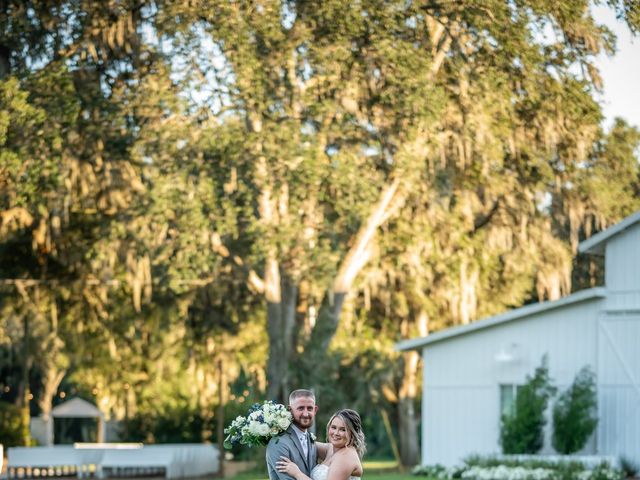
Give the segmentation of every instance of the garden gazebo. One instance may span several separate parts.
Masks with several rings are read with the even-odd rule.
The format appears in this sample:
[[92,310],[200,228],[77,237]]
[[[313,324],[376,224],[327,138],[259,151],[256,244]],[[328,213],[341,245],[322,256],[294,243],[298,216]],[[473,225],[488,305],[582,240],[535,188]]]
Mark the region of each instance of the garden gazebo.
[[105,422],[103,413],[94,405],[78,397],[76,397],[59,405],[52,409],[49,419],[46,425],[46,430],[47,444],[51,446],[54,442],[54,424],[57,419],[83,419],[94,418],[98,420],[96,441],[100,443],[104,442]]

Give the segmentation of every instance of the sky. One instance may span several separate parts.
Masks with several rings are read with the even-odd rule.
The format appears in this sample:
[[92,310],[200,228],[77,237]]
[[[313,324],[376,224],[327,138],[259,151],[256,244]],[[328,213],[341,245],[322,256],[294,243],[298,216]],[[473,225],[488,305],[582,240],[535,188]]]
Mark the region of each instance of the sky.
[[618,36],[616,53],[612,58],[602,54],[598,59],[597,64],[603,79],[604,90],[601,101],[606,118],[605,123],[607,127],[611,125],[613,119],[617,116],[625,118],[627,122],[640,128],[640,37],[633,38],[627,26],[616,19],[612,11],[604,7],[594,8],[594,13],[596,20],[607,25]]

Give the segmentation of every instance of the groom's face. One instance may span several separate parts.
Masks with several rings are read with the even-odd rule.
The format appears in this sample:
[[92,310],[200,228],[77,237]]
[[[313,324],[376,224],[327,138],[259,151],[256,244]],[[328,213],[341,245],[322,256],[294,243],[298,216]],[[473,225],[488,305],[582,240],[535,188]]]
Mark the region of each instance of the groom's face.
[[299,429],[305,430],[311,427],[318,408],[315,404],[315,400],[311,397],[297,397],[290,403],[289,408],[293,417],[293,422]]

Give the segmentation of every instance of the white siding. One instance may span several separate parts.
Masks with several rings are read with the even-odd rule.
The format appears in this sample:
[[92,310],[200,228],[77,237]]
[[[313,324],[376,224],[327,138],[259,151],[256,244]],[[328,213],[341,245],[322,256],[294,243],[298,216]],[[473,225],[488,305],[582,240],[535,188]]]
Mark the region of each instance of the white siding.
[[600,420],[597,433],[599,453],[610,455],[622,455],[640,462],[640,315],[608,314],[600,317],[598,351],[599,360],[598,377],[598,411]]
[[640,290],[630,290],[628,291],[612,291],[608,292],[605,310],[613,312],[624,312],[633,311],[640,312]]
[[636,223],[624,231],[608,240],[605,246],[605,284],[608,290],[615,292],[631,292],[635,291],[636,297],[640,290],[640,223]]
[[[597,312],[602,300],[595,299],[542,313],[430,345],[424,351],[423,448],[423,462],[452,465],[471,453],[499,452],[499,384],[524,382],[525,376],[532,373],[544,354],[548,354],[550,373],[556,385],[563,388],[569,385],[578,370],[589,363],[596,370],[597,334]],[[512,362],[497,362],[495,356],[501,349],[514,356]]]
[[466,387],[440,386],[442,387],[425,388],[423,399],[423,411],[429,412],[423,418],[423,463],[453,465],[458,464],[461,457],[473,453],[484,454],[499,453],[497,441],[499,420],[496,400],[499,396],[498,386]]

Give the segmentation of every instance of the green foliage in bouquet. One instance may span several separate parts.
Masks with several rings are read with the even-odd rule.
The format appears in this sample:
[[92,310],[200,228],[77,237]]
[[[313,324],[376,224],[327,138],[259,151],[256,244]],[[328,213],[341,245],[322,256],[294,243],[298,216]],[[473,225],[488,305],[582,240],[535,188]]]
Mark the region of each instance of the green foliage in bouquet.
[[589,367],[584,367],[578,373],[569,389],[562,393],[555,405],[553,411],[553,425],[554,429],[552,441],[553,446],[556,451],[563,454],[569,454],[580,450],[585,444],[597,425],[596,409],[597,405],[595,376]]
[[555,390],[551,383],[548,370],[548,362],[546,354],[542,359],[541,365],[536,369],[532,377],[527,376],[526,384],[518,389],[515,404],[515,411],[502,417],[500,441],[505,454],[537,453],[543,447],[544,435],[544,427],[546,423],[545,414],[549,398],[554,394]]
[[223,431],[226,435],[224,442],[224,447],[229,450],[236,445],[259,446],[265,446],[272,437],[279,435],[286,430],[290,426],[292,419],[291,414],[284,405],[275,403],[272,401],[266,401],[261,404],[257,403],[251,406],[246,416],[239,416]]

